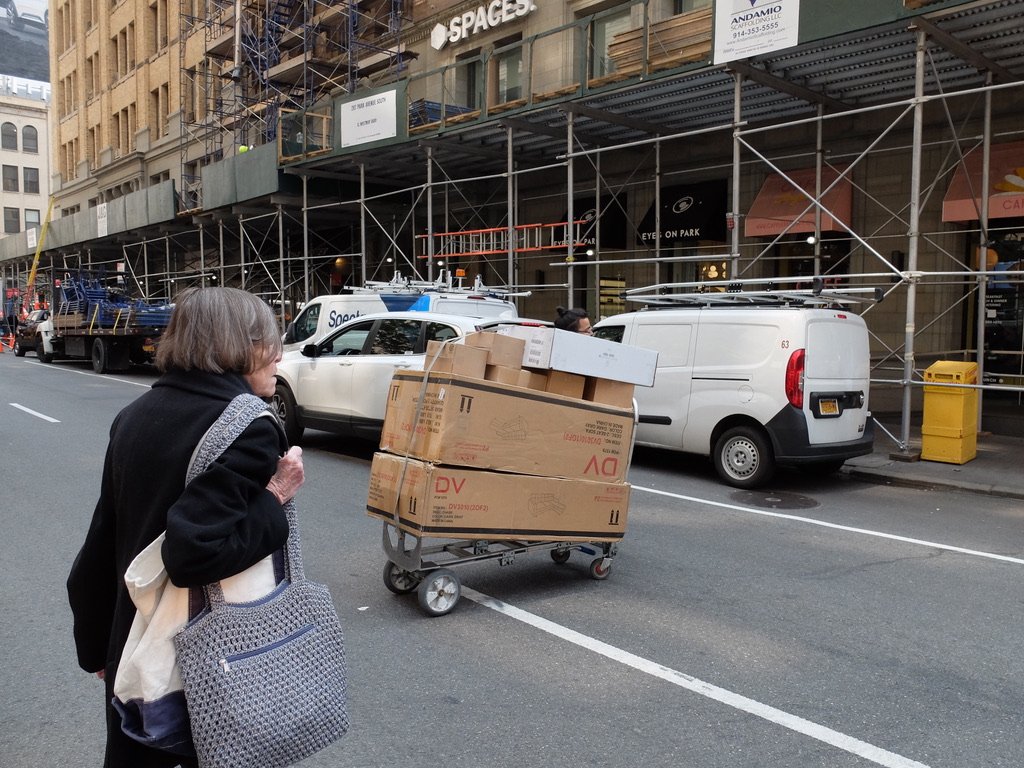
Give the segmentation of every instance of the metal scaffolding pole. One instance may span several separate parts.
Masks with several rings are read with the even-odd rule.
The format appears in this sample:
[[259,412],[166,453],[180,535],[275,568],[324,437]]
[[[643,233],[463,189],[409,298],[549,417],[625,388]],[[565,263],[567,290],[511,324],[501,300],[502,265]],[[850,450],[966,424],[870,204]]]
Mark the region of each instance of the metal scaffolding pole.
[[286,329],[287,324],[286,315],[286,300],[285,266],[284,225],[284,216],[281,204],[277,205],[278,215],[278,241],[279,263],[279,294],[281,317],[280,319],[282,331]]
[[572,223],[574,219],[574,163],[572,155],[574,140],[574,114],[571,110],[566,116],[567,160],[566,164],[567,172],[567,205],[566,242],[567,250],[566,261],[568,265],[567,276],[568,288],[568,299],[566,307],[571,309],[574,305],[574,283],[573,262],[575,258],[574,253],[574,242],[575,238],[572,233]]
[[742,126],[741,120],[742,114],[742,75],[738,72],[734,72],[733,121],[733,163],[732,203],[731,220],[732,224],[731,239],[731,263],[729,271],[729,277],[737,277],[739,270],[740,242],[740,213],[741,199],[740,190],[742,166],[741,161],[741,144],[739,132]]
[[302,174],[302,202],[303,242],[303,301],[308,302],[310,298],[309,253],[308,203],[308,175]]
[[367,264],[366,231],[366,204],[365,206],[366,195],[365,164],[361,162],[359,165],[360,230],[361,269],[364,282],[368,279]]
[[909,454],[910,427],[915,355],[914,351],[916,310],[917,276],[917,265],[920,235],[920,199],[923,123],[924,66],[926,47],[926,34],[918,30],[915,63],[915,89],[916,99],[913,108],[913,137],[911,183],[909,211],[908,271],[910,275],[908,282],[907,295],[904,351],[903,392],[900,445],[901,452]]
[[[988,270],[987,261],[987,253],[989,242],[989,209],[990,167],[992,91],[987,89],[984,100],[983,131],[983,158],[981,188],[981,207],[979,213],[979,241],[977,270],[984,272]],[[978,370],[977,377],[978,383],[984,383],[984,361],[987,291],[988,276],[983,276],[978,280],[977,313],[977,334],[976,357]],[[984,391],[977,397],[977,427],[982,428]],[[987,84],[992,85],[992,72],[987,75]]]
[[506,285],[511,286],[515,284],[514,276],[515,268],[515,240],[514,197],[515,189],[514,184],[513,129],[509,124],[506,128],[506,168],[507,172],[506,185],[506,197],[507,247],[506,252],[507,256]]

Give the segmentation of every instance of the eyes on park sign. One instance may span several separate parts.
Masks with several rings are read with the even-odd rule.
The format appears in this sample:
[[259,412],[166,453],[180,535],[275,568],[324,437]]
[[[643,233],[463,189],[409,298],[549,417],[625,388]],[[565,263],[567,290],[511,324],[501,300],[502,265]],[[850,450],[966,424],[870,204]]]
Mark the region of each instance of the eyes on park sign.
[[497,27],[525,16],[537,9],[531,0],[491,0],[491,2],[453,17],[445,24],[437,24],[431,32],[431,46],[438,51],[447,45],[457,43],[474,35]]

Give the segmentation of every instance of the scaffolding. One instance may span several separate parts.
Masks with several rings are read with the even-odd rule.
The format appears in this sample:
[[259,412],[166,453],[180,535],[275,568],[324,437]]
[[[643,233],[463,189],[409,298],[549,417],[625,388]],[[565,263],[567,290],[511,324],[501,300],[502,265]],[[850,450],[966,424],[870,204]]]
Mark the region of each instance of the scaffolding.
[[181,13],[179,57],[181,105],[181,173],[180,208],[185,214],[203,210],[201,169],[233,153],[276,141],[283,157],[305,157],[320,152],[327,129],[308,110],[328,96],[353,93],[359,88],[400,78],[409,56],[402,41],[403,14],[400,0],[209,0],[201,16]]
[[[463,57],[404,78],[408,124],[393,144],[345,153],[299,143],[288,148],[284,173],[300,178],[303,196],[289,207],[272,198],[228,211],[201,211],[206,270],[285,301],[402,273],[429,280],[451,260],[486,282],[534,289],[520,313],[544,318],[566,301],[593,311],[621,305],[607,300],[609,287],[765,277],[827,277],[844,286],[884,291],[886,300],[863,311],[871,329],[878,405],[888,396],[903,419],[896,441],[905,449],[913,398],[919,395],[923,369],[936,357],[978,359],[987,387],[1024,397],[1024,338],[990,338],[983,318],[994,313],[1010,328],[1024,327],[1024,296],[1012,255],[1024,256],[1017,238],[1024,229],[1024,210],[1015,218],[990,218],[987,195],[964,195],[980,205],[957,219],[940,213],[942,195],[959,174],[987,189],[991,147],[1024,142],[1017,116],[1024,101],[1021,36],[1024,0],[996,0],[938,8],[928,15],[821,39],[759,57],[712,66],[706,14],[654,19],[656,3],[638,0],[629,4],[630,28],[614,34],[606,52],[594,51],[595,29],[621,10],[617,6],[499,47]],[[671,186],[721,182],[725,207],[714,214],[714,235],[688,239],[663,235]],[[333,97],[366,88],[350,55],[328,85],[303,96],[304,107],[278,120],[278,141],[288,119],[307,129],[313,120],[329,120]],[[745,231],[761,183],[779,178],[797,204],[776,229],[762,236]],[[531,251],[519,246],[518,233],[530,222],[550,226],[587,221],[561,248]],[[375,15],[380,48],[390,51],[415,37],[381,11]],[[238,116],[236,82],[221,79],[203,109]],[[283,57],[310,46],[303,28],[303,42],[293,49],[283,37],[252,42],[253,49]],[[504,82],[496,74],[501,64],[516,56],[523,62],[521,82]],[[226,153],[228,146],[212,140],[187,158],[197,164]],[[327,178],[352,181],[329,195],[312,193],[314,183]],[[255,80],[245,100],[256,103],[280,84]],[[320,241],[326,221],[347,226],[335,242]],[[858,206],[846,211],[829,200],[842,187]],[[969,158],[985,157],[980,178],[966,172]],[[197,110],[191,114],[198,132],[215,124]],[[341,260],[350,270],[340,283],[332,265]],[[316,15],[316,5],[306,5],[302,23]],[[216,66],[196,73],[213,79]],[[231,147],[250,138],[231,135]]]

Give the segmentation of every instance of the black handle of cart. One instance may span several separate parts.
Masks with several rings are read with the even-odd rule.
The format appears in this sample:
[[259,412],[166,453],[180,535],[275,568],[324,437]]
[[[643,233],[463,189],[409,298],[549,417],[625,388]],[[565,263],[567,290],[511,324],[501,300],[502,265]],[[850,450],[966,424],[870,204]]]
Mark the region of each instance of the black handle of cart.
[[497,560],[501,566],[512,565],[518,555],[547,550],[556,564],[566,563],[574,550],[592,558],[589,567],[590,577],[599,580],[607,579],[617,550],[617,542],[587,542],[562,540],[542,541],[502,540],[441,540],[417,536],[385,521],[382,532],[383,549],[388,558],[383,575],[385,586],[395,594],[408,594],[416,590],[420,607],[430,616],[442,616],[453,610],[461,596],[461,581],[452,569],[462,565],[488,560]]

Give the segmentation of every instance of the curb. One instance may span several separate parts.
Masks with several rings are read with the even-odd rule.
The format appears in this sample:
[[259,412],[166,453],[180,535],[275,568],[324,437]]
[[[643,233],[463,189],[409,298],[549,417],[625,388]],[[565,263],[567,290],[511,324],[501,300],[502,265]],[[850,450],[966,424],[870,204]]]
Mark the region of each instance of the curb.
[[1024,490],[1004,486],[964,481],[954,482],[939,480],[920,475],[904,474],[899,474],[886,471],[859,467],[843,467],[841,472],[851,477],[881,484],[889,484],[904,487],[927,489],[942,488],[1007,498],[1024,499]]

